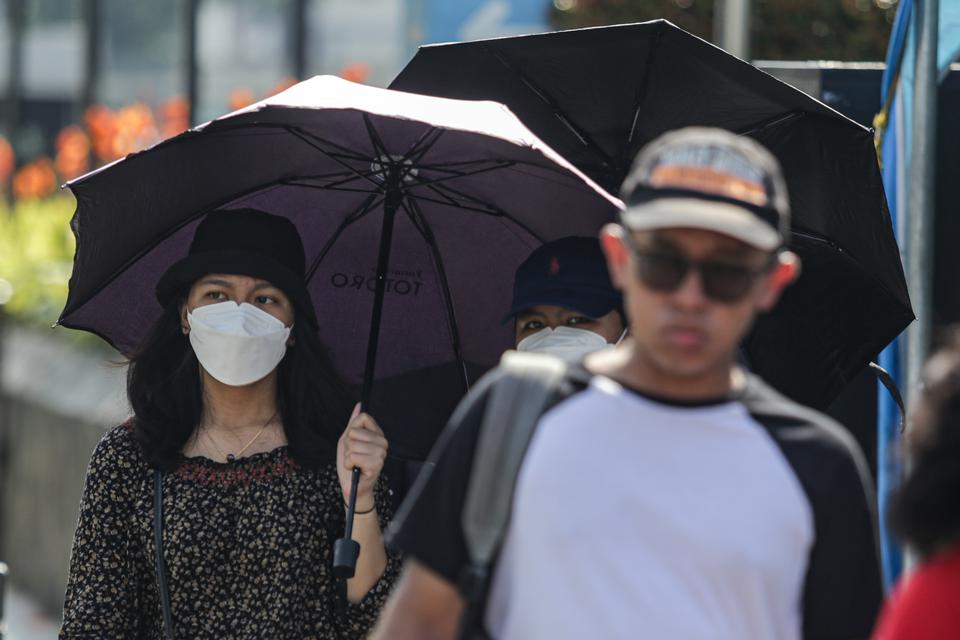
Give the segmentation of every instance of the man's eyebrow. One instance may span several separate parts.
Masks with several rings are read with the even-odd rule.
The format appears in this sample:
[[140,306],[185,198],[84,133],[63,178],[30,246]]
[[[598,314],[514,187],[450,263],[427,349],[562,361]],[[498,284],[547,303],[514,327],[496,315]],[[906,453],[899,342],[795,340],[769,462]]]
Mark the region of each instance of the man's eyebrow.
[[525,319],[537,317],[545,317],[545,315],[541,312],[529,310],[528,311],[524,311],[517,314],[516,317],[518,319]]
[[676,251],[680,250],[677,244],[673,242],[668,238],[658,233],[654,233],[641,238],[637,244],[645,248],[663,250]]

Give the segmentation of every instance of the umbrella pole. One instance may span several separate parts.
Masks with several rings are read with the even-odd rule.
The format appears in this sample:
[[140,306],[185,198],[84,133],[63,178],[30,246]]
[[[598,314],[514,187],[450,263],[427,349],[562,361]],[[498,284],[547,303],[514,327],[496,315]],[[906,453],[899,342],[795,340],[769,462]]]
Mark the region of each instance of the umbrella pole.
[[[361,394],[361,409],[368,410],[372,391],[382,312],[395,216],[403,198],[403,191],[395,187],[387,190],[384,206],[384,219],[381,233],[376,273],[376,284],[364,376]],[[361,546],[351,538],[356,505],[356,497],[361,471],[356,467],[352,471],[351,490],[346,511],[344,537],[335,541],[334,548],[333,570],[336,577],[346,579],[353,578]],[[391,179],[396,176],[392,169],[388,172]]]

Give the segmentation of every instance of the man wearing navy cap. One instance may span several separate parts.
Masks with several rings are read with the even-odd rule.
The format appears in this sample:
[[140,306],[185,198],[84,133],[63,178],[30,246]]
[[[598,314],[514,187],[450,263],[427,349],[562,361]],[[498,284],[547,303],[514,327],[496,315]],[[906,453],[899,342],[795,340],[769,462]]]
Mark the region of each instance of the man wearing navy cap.
[[567,237],[541,245],[521,264],[516,273],[511,308],[504,321],[514,321],[516,348],[520,351],[547,353],[577,362],[587,354],[618,342],[626,334],[621,295],[612,285],[604,256],[597,238]]

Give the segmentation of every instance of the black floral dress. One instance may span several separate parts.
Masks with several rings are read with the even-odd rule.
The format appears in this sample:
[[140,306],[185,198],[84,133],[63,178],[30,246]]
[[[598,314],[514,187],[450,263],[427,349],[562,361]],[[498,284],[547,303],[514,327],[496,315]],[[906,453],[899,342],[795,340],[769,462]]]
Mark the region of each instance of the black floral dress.
[[[397,574],[400,560],[388,551],[387,569],[361,603],[346,604],[331,573],[333,541],[342,536],[344,520],[342,496],[334,464],[317,470],[302,469],[283,448],[221,464],[205,458],[185,458],[176,470],[163,476],[164,547],[176,640],[251,639],[288,640],[362,638],[369,632]],[[60,639],[162,639],[162,618],[156,578],[153,533],[153,472],[144,459],[128,424],[107,433],[94,452],[88,471],[72,553]],[[381,482],[375,492],[382,528],[386,527],[390,502]]]

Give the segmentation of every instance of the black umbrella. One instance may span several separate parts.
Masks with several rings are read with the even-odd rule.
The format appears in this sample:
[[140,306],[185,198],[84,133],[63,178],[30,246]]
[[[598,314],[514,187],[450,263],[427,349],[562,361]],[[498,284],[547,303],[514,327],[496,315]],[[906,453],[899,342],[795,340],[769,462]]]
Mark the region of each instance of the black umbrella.
[[645,23],[421,47],[390,88],[461,99],[489,99],[505,103],[533,132],[608,190],[615,194],[636,153],[645,144],[665,131],[689,125],[714,126],[751,136],[769,148],[784,166],[794,217],[792,247],[804,259],[804,274],[773,313],[760,319],[745,345],[752,368],[780,389],[805,404],[825,408],[845,384],[914,319],[884,195],[870,131],[809,96],[663,20]]
[[210,210],[252,207],[292,219],[305,242],[310,290],[324,339],[343,375],[362,388],[361,402],[382,424],[395,454],[422,460],[473,375],[495,364],[501,352],[512,344],[512,330],[500,322],[509,302],[514,269],[540,242],[564,236],[596,234],[620,204],[538,140],[501,104],[440,99],[363,86],[332,77],[316,77],[264,101],[211,122],[69,183],[78,204],[72,224],[78,243],[67,302],[58,323],[98,334],[124,353],[132,351],[161,310],[153,295],[156,282],[169,265],[185,255],[197,224]]

